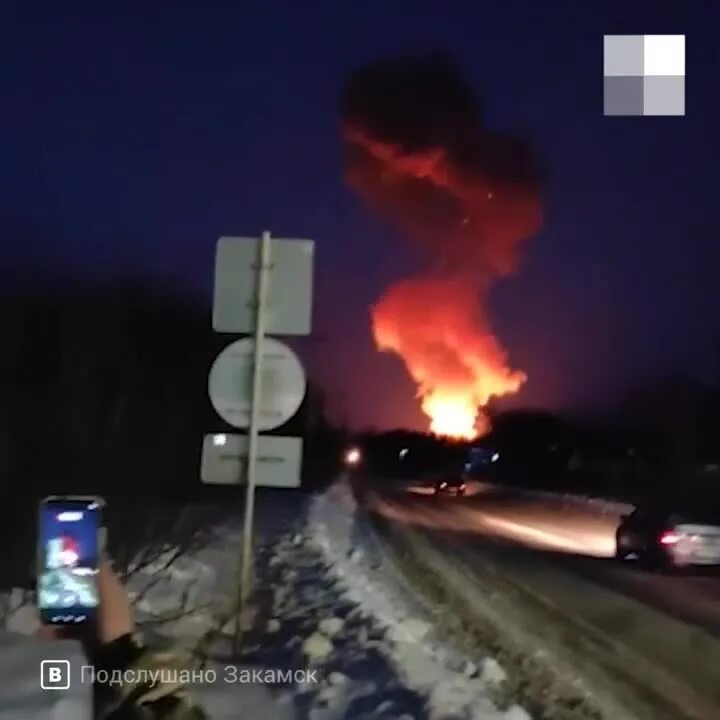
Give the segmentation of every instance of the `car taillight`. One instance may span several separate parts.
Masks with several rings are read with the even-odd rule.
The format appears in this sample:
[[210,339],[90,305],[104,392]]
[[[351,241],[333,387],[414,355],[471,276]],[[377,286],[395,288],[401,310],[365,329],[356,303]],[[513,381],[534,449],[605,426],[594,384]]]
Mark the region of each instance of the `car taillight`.
[[680,536],[676,533],[672,531],[666,531],[661,534],[659,540],[660,544],[665,545],[671,545],[675,544],[680,540]]

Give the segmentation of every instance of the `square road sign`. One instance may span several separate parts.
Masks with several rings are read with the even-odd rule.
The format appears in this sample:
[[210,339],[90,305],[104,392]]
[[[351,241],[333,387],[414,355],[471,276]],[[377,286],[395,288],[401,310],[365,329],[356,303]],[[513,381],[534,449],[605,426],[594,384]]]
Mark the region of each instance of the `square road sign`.
[[[270,263],[265,312],[265,330],[267,334],[292,335],[308,335],[311,330],[314,245],[313,240],[270,239]],[[233,333],[251,333],[255,330],[258,271],[260,259],[260,239],[244,237],[221,237],[217,242],[213,312],[213,329],[218,332]]]
[[[202,449],[201,476],[202,483],[224,485],[238,485],[245,484],[249,444],[247,435],[218,433],[205,435]],[[301,485],[302,438],[294,437],[259,435],[258,440],[256,483],[260,487],[297,488]]]

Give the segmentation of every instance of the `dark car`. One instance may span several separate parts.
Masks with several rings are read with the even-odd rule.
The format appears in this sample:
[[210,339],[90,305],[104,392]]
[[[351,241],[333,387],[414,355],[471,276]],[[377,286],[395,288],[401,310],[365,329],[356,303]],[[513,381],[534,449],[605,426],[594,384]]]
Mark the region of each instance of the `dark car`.
[[436,495],[444,493],[460,496],[464,495],[466,490],[466,485],[463,478],[451,476],[437,481],[435,485],[434,492]]
[[720,509],[717,504],[711,502],[688,505],[680,503],[664,504],[640,504],[629,514],[624,516],[616,532],[616,557],[622,560],[637,560],[649,566],[659,568],[675,568],[703,565],[707,566],[720,565]]

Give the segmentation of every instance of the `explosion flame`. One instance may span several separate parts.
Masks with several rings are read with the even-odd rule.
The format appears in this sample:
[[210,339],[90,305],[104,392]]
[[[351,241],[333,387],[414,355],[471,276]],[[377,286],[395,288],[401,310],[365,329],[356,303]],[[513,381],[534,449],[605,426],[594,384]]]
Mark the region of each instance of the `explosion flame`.
[[482,410],[490,399],[517,392],[527,378],[523,372],[510,369],[503,347],[491,329],[486,310],[487,295],[494,281],[517,270],[522,243],[541,226],[538,173],[528,144],[517,138],[483,129],[478,104],[453,62],[443,54],[376,62],[352,74],[345,87],[343,111],[347,180],[370,204],[391,217],[424,254],[429,269],[422,276],[403,280],[391,286],[371,309],[372,329],[377,348],[399,354],[417,385],[421,407],[430,420],[430,429],[437,434],[470,439],[486,430],[489,422]]

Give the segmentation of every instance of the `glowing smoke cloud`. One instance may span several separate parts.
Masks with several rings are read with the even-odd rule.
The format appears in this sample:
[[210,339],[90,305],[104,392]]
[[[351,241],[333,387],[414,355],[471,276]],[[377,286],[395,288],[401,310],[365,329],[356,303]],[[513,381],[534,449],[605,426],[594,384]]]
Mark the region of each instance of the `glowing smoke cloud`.
[[527,377],[509,368],[504,350],[490,328],[485,308],[488,291],[494,280],[516,270],[523,242],[539,228],[541,220],[537,170],[529,147],[523,140],[482,129],[480,110],[473,94],[451,60],[441,53],[425,56],[378,62],[356,71],[347,81],[342,102],[347,180],[371,205],[392,218],[417,243],[427,259],[427,273],[392,285],[372,308],[373,335],[379,349],[400,354],[418,386],[418,394],[433,431],[459,437],[472,437],[486,428],[480,410],[491,398],[517,392]]

